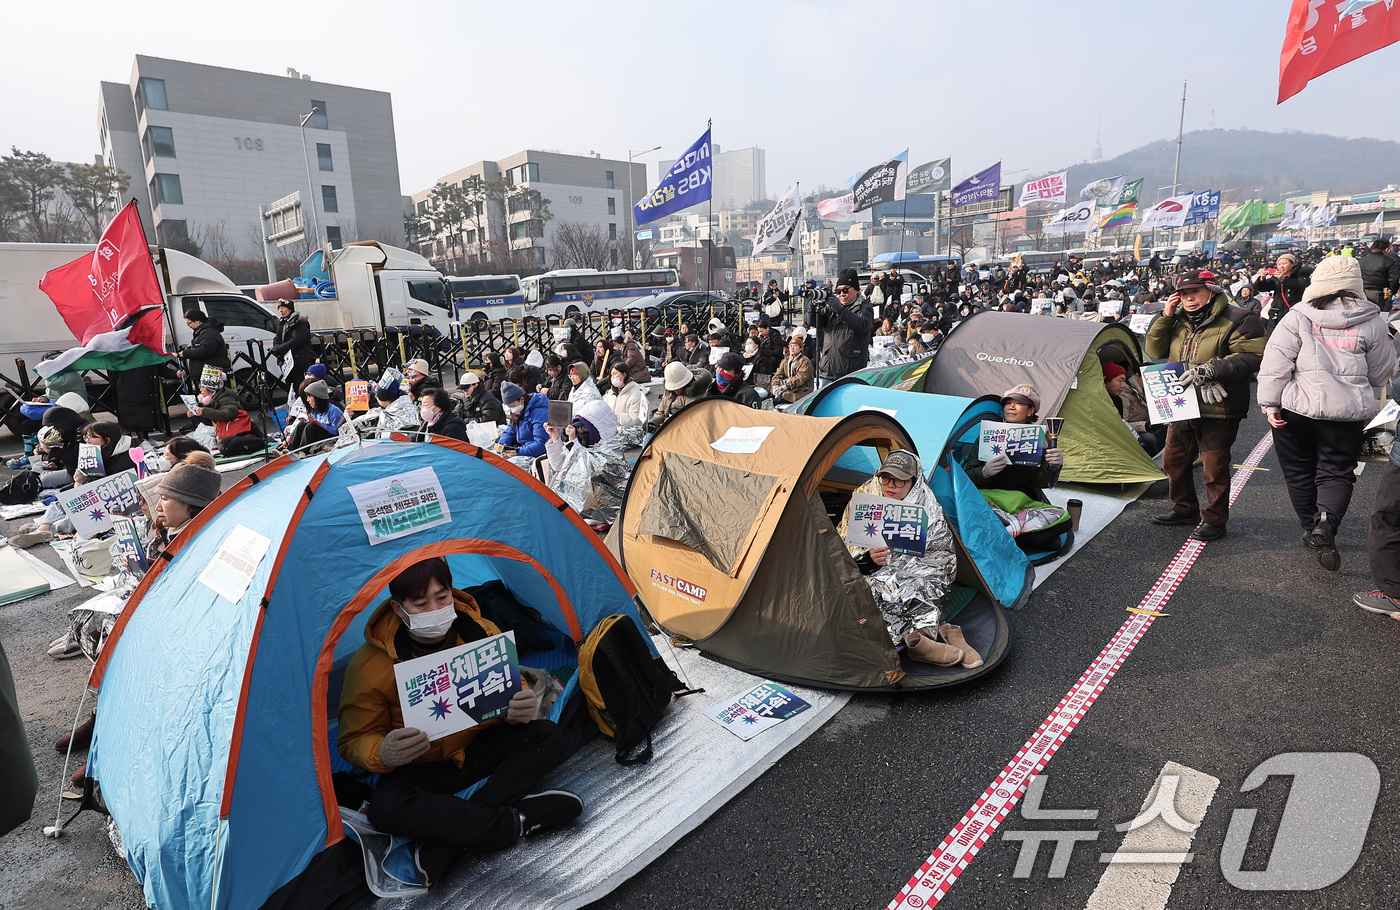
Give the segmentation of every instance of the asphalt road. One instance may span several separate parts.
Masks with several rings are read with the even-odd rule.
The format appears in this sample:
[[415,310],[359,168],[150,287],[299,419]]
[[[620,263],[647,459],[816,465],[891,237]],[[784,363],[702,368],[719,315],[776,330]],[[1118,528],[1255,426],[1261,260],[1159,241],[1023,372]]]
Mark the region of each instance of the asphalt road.
[[[1369,465],[1358,480],[1353,510],[1338,537],[1345,559],[1340,573],[1326,573],[1302,545],[1272,453],[1242,491],[1223,541],[1209,544],[1166,608],[1046,769],[1045,808],[1100,809],[1096,822],[1029,821],[1014,809],[942,901],[944,908],[1084,907],[1105,869],[1098,854],[1115,850],[1124,836],[1113,827],[1134,817],[1167,760],[1219,778],[1220,783],[1167,905],[1173,907],[1393,907],[1400,904],[1392,874],[1397,810],[1389,758],[1398,743],[1391,702],[1398,674],[1388,659],[1397,630],[1390,619],[1362,612],[1349,602],[1353,591],[1370,588],[1363,537],[1381,466]],[[758,907],[879,908],[889,902],[1085,670],[1176,554],[1187,531],[1149,524],[1162,501],[1138,501],[1048,580],[1013,618],[1013,653],[995,674],[958,690],[927,695],[857,696],[842,712],[680,843],[595,907]],[[0,839],[0,908],[143,906],[138,887],[108,844],[98,819],[86,816],[62,841],[46,841],[37,830],[51,821],[62,760],[49,746],[70,725],[87,672],[86,660],[56,663],[43,654],[70,605],[86,596],[70,589],[0,608],[0,633],[14,670],[44,789],[32,823]],[[1286,752],[1342,752],[1368,755],[1380,769],[1381,790],[1361,857],[1337,884],[1312,892],[1243,892],[1224,880],[1219,856],[1233,809],[1260,809],[1242,868],[1264,870],[1291,783],[1277,776],[1250,793],[1239,792],[1246,775],[1265,759]],[[1005,831],[1099,831],[1097,840],[1077,846],[1061,879],[1048,877],[1053,844],[1044,845],[1029,878],[1013,875],[1022,844],[1002,838]],[[1262,420],[1245,423],[1235,459],[1241,460],[1265,430]]]

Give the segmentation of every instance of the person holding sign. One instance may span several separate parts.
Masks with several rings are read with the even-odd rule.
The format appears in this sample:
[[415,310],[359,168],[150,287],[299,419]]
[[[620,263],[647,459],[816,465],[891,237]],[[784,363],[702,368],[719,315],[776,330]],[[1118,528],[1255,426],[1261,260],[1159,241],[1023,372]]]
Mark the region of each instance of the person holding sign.
[[[858,496],[852,497],[838,528],[862,574],[866,576],[893,643],[904,646],[911,659],[942,666],[978,667],[984,662],[978,653],[967,644],[959,627],[943,621],[943,607],[956,574],[957,564],[951,531],[935,496],[922,475],[920,460],[910,451],[894,450],[887,456],[874,476],[856,491],[912,507],[925,524],[922,555],[900,544],[907,542],[904,525],[913,517],[902,510],[897,521],[885,509],[878,523],[866,520],[857,507]],[[858,536],[874,537],[883,542],[872,546],[849,543]]]
[[[1262,319],[1251,311],[1233,305],[1229,294],[1215,282],[1217,277],[1208,270],[1187,271],[1146,334],[1145,351],[1153,359],[1184,363],[1188,368],[1180,382],[1197,387],[1201,417],[1169,423],[1162,468],[1168,477],[1172,510],[1155,516],[1152,521],[1165,525],[1198,525],[1191,535],[1195,540],[1212,541],[1224,536],[1229,510],[1231,450],[1240,423],[1249,413],[1249,382],[1260,365],[1268,331]],[[1202,508],[1194,484],[1193,466],[1198,454],[1202,460],[1207,502]]]
[[306,370],[314,361],[311,345],[311,331],[308,318],[295,310],[295,302],[288,299],[278,299],[277,306],[279,320],[275,338],[275,343],[270,352],[273,357],[283,363],[283,379],[291,390],[299,388]]
[[[564,734],[554,722],[542,718],[539,694],[524,686],[510,698],[504,718],[493,718],[431,741],[426,731],[404,725],[403,707],[394,668],[397,663],[427,656],[499,634],[499,629],[482,615],[473,597],[452,587],[451,571],[444,557],[432,557],[406,568],[389,583],[389,598],[374,610],[365,628],[365,640],[346,669],[339,707],[338,751],[351,765],[380,775],[366,812],[369,821],[383,832],[423,841],[420,859],[433,880],[461,850],[486,851],[507,847],[524,837],[578,818],[585,806],[579,796],[564,790],[533,791],[541,779],[569,754]],[[488,781],[467,800],[453,794],[488,776]],[[451,710],[459,707],[454,696],[443,703]]]
[[[1043,489],[1054,485],[1064,461],[1063,452],[1057,448],[1045,448],[1039,465],[1014,464],[1005,452],[997,453],[984,462],[978,455],[977,450],[967,446],[961,462],[963,469],[977,487],[1020,492],[1036,502],[1045,500]],[[1003,423],[1029,425],[1037,423],[1041,399],[1037,388],[1029,383],[1022,383],[1002,393],[1001,401],[1004,411]]]

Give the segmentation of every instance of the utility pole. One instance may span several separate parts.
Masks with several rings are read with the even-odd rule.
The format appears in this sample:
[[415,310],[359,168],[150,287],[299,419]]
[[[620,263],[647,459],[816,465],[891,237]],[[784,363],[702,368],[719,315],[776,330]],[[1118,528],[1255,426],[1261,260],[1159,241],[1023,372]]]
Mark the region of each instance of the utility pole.
[[661,149],[659,145],[650,149],[636,152],[629,150],[628,159],[628,216],[627,221],[630,226],[632,257],[631,268],[635,269],[639,267],[637,254],[636,237],[638,226],[635,220],[635,214],[633,196],[632,163],[635,157]]

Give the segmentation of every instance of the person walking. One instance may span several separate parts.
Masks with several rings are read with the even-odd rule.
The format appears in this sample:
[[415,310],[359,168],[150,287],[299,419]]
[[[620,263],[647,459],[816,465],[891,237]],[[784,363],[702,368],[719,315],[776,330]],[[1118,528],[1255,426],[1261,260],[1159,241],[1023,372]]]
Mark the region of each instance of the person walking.
[[[1392,446],[1388,462],[1383,466],[1368,535],[1368,557],[1373,580],[1376,587],[1368,592],[1357,592],[1352,601],[1363,610],[1400,619],[1400,447]],[[1400,400],[1400,378],[1391,384],[1390,393],[1392,400]]]
[[1382,312],[1388,312],[1391,308],[1391,302],[1400,289],[1400,260],[1389,254],[1390,244],[1386,238],[1379,238],[1371,244],[1370,250],[1358,258],[1361,271],[1361,277],[1366,299],[1379,307]]
[[[1185,273],[1147,333],[1145,349],[1149,358],[1184,363],[1188,368],[1181,381],[1196,388],[1200,403],[1200,418],[1170,423],[1163,456],[1163,470],[1168,476],[1172,510],[1154,517],[1155,523],[1166,525],[1197,525],[1191,537],[1207,542],[1223,537],[1228,519],[1231,451],[1241,421],[1248,415],[1250,379],[1259,367],[1266,340],[1266,327],[1260,318],[1248,310],[1232,305],[1230,295],[1216,283],[1213,272],[1198,270]],[[1193,466],[1198,454],[1202,460],[1207,503],[1202,509],[1194,483]]]
[[1351,498],[1364,427],[1379,408],[1375,390],[1395,375],[1397,354],[1377,304],[1365,298],[1362,263],[1350,256],[1325,258],[1316,268],[1302,298],[1280,321],[1267,342],[1259,372],[1257,398],[1271,426],[1274,443],[1291,502],[1303,528],[1303,543],[1314,550],[1323,569],[1338,571],[1341,560],[1334,540]]

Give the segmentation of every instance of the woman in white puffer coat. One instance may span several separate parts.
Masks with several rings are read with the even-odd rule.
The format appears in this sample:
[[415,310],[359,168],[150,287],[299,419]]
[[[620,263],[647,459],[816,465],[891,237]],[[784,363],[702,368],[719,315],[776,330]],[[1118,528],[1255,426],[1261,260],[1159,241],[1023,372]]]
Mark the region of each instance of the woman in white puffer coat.
[[1257,399],[1272,428],[1274,443],[1292,504],[1304,530],[1303,540],[1326,570],[1336,571],[1341,564],[1334,537],[1349,505],[1365,426],[1380,405],[1374,388],[1385,385],[1396,373],[1397,353],[1379,308],[1365,298],[1359,263],[1349,256],[1326,257],[1316,268],[1300,303],[1289,309],[1270,335],[1259,370]]

